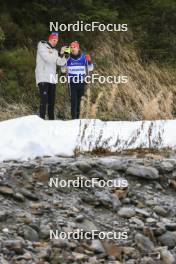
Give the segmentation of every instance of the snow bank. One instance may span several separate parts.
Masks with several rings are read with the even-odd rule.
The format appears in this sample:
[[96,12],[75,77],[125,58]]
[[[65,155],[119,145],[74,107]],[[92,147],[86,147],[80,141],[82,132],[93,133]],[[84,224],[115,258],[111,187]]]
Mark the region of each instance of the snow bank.
[[176,149],[176,139],[175,135],[176,127],[176,120],[139,121],[135,122],[123,121],[105,122],[93,119],[87,119],[67,121],[45,121],[36,116],[28,116],[0,122],[0,161],[9,160],[24,160],[31,159],[42,156],[53,156],[57,155],[64,156],[73,156],[76,150],[82,153],[101,148],[111,152],[117,152],[123,150],[142,148],[156,148],[160,149],[168,147],[172,149]]

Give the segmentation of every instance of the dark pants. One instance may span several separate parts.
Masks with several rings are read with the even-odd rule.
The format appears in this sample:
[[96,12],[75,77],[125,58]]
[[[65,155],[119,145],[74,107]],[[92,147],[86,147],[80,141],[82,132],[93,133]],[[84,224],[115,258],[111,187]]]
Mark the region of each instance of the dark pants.
[[47,106],[48,108],[48,119],[50,120],[54,120],[54,109],[55,101],[56,85],[54,84],[49,83],[45,82],[42,82],[38,84],[39,88],[40,98],[40,103],[39,114],[42,119],[45,119],[46,112]]
[[80,112],[80,108],[81,100],[82,96],[84,96],[85,88],[85,83],[70,83],[69,86],[70,86],[71,98],[71,113],[72,119],[79,119]]

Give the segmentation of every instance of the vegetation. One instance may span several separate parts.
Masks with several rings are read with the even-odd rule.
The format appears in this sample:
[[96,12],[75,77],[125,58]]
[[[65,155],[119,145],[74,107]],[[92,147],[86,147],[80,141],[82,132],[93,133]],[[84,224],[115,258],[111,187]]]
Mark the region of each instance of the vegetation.
[[[128,74],[130,81],[126,91],[120,88],[114,89],[110,86],[103,86],[95,85],[94,89],[91,89],[88,108],[83,107],[82,112],[83,116],[117,120],[148,118],[170,118],[176,115],[175,102],[175,80],[176,56],[176,4],[175,0],[138,0],[134,1],[126,0],[79,0],[75,1],[65,0],[33,0],[29,1],[25,0],[17,0],[13,2],[9,0],[5,1],[0,0],[1,11],[0,12],[0,98],[4,100],[9,104],[23,104],[35,113],[37,112],[38,104],[38,90],[35,84],[35,74],[34,76],[36,50],[37,42],[41,39],[46,39],[49,32],[49,21],[68,24],[80,20],[85,22],[99,21],[103,23],[127,23],[129,28],[128,33],[76,32],[60,32],[60,43],[57,49],[60,49],[60,45],[76,39],[81,42],[82,49],[93,54],[93,59],[96,64],[95,70],[105,75],[112,74]],[[58,99],[56,111],[58,118],[69,118],[69,100],[66,85],[58,85]],[[152,101],[155,108],[155,116],[143,113],[148,113],[148,105],[152,106]],[[110,95],[111,100],[107,105],[107,99]],[[163,98],[167,92],[167,101]],[[84,113],[85,109],[88,109],[88,113]],[[86,98],[84,104],[88,103]]]

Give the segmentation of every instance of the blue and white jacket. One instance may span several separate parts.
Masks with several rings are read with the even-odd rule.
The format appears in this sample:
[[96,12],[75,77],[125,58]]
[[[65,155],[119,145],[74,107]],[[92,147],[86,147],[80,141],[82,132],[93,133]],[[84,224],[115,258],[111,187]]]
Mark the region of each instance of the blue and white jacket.
[[78,53],[80,54],[76,55],[71,54],[67,60],[66,64],[63,66],[61,68],[62,73],[66,73],[68,78],[68,83],[74,82],[74,81],[78,83],[83,82],[84,82],[85,76],[89,74],[90,73],[88,72],[93,70],[93,64],[89,61],[86,60],[86,55],[83,53]]

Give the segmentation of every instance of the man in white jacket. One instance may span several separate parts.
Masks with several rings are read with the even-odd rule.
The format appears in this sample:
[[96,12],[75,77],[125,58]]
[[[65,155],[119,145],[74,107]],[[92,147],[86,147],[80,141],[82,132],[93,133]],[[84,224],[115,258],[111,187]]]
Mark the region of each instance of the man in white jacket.
[[59,57],[58,52],[55,48],[58,42],[58,33],[50,33],[48,41],[40,41],[38,44],[37,54],[36,61],[36,70],[35,68],[36,84],[37,84],[39,88],[40,98],[40,103],[39,114],[41,118],[45,119],[47,105],[48,107],[48,116],[49,120],[54,120],[54,107],[55,103],[56,85],[57,81],[58,83],[56,71],[57,65],[61,66],[65,65],[66,61],[66,59],[64,53],[64,48],[61,48],[60,55]]

